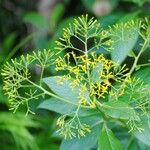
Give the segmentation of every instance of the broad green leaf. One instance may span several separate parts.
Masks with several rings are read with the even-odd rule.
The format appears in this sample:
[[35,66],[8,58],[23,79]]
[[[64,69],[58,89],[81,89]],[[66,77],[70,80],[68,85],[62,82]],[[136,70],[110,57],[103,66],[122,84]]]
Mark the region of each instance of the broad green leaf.
[[146,67],[144,68],[143,68],[137,71],[133,74],[133,77],[138,78],[140,78],[145,84],[149,85],[150,88],[150,67]]
[[148,128],[143,129],[145,130],[141,132],[136,132],[135,134],[136,138],[137,138],[141,141],[147,145],[149,145],[150,147],[150,128],[146,127]]
[[139,150],[150,150],[150,145],[147,145],[140,141],[140,140],[136,141],[138,142]]
[[98,142],[99,150],[122,150],[122,146],[119,140],[114,136],[113,132],[109,129],[108,129],[106,125],[104,125],[101,133],[100,134],[99,140]]
[[99,119],[97,116],[93,116],[89,117],[85,117],[83,121],[81,118],[81,121],[93,127],[90,133],[89,132],[86,136],[79,139],[80,138],[75,138],[71,140],[63,140],[60,147],[60,150],[90,150],[95,146],[96,146],[98,140],[99,132],[100,134],[101,125],[100,125],[102,121],[100,117]]
[[[44,83],[47,84],[48,87],[55,93],[69,102],[76,104],[78,104],[79,100],[80,102],[79,94],[80,90],[80,86],[77,86],[72,89],[71,85],[72,83],[72,81],[71,80],[63,79],[63,77],[59,77],[55,76],[54,77],[50,77],[46,78],[43,79]],[[84,97],[88,100],[86,101],[90,101],[90,98],[88,94],[88,91],[84,92],[86,93],[83,93]]]
[[98,20],[103,28],[109,28],[107,27],[115,24],[116,24],[116,21],[117,23],[120,19],[121,18],[125,15],[124,14],[123,12],[115,12],[113,13],[112,11],[112,13],[106,16],[104,16],[98,19]]
[[[72,89],[71,86],[72,81],[70,80],[64,79],[61,77],[60,77],[54,76],[56,77],[51,77],[45,78],[43,79],[44,83],[46,83],[50,89],[60,97],[63,98],[60,100],[55,98],[51,98],[51,99],[46,101],[42,103],[39,107],[40,108],[51,110],[59,113],[69,115],[73,115],[77,109],[77,108],[79,104],[80,99],[79,94],[80,90],[80,86],[77,86]],[[98,111],[96,109],[92,109],[82,106],[81,105],[81,109],[79,111],[79,115],[82,116],[86,116],[91,115],[97,113],[98,115]],[[86,101],[90,101],[89,94],[88,96],[88,91],[85,91],[82,95],[88,100]]]
[[126,119],[131,119],[129,118],[134,117],[135,120],[139,120],[139,118],[136,114],[134,110],[127,104],[121,101],[108,101],[110,102],[106,102],[103,106],[102,111],[107,115],[113,118]]
[[146,117],[141,117],[142,123],[142,127],[140,127],[144,129],[144,130],[140,132],[138,131],[133,132],[133,133],[138,140],[147,145],[150,146],[150,132],[149,119]]
[[123,150],[127,150],[127,146],[129,142],[131,136],[128,132],[128,129],[127,128],[123,128],[122,125],[120,125],[116,122],[117,123],[113,122],[108,122],[108,125],[107,125],[113,132],[116,138],[117,137],[121,143],[122,147]]
[[101,79],[99,78],[101,71],[102,73],[103,67],[102,62],[100,62],[96,64],[94,68],[91,72],[91,81],[95,83],[95,82],[99,82]]
[[128,142],[127,144],[126,142],[126,150],[149,150],[150,148],[150,146],[146,145],[142,142],[138,140],[137,139],[132,137],[133,138],[129,141]]
[[53,9],[50,15],[51,15],[51,18],[50,22],[51,20],[50,24],[55,27],[55,26],[62,17],[64,13],[64,11],[65,9],[63,4],[62,3],[58,3]]
[[111,53],[112,60],[117,63],[121,64],[125,59],[130,51],[131,50],[133,49],[138,39],[139,34],[138,33],[138,26],[136,22],[131,25],[131,21],[129,24],[129,22],[127,23],[121,23],[117,25],[111,29],[111,37],[114,42],[113,43],[112,47],[113,49]]
[[136,141],[131,141],[127,148],[125,149],[130,150],[134,150],[138,149],[138,146]]
[[23,22],[31,23],[31,24],[39,29],[48,29],[48,23],[44,17],[45,16],[43,16],[40,14],[36,12],[30,12],[26,14],[23,19],[25,21]]
[[[58,113],[66,115],[73,116],[75,112],[76,111],[78,106],[77,105],[73,103],[73,104],[68,102],[68,103],[55,98],[51,98],[51,99],[45,101],[41,103],[38,107],[40,109],[45,109],[57,112]],[[81,107],[79,110],[78,115],[81,116],[91,116],[89,115],[97,114],[99,117],[100,115],[98,111],[99,110],[83,107]]]

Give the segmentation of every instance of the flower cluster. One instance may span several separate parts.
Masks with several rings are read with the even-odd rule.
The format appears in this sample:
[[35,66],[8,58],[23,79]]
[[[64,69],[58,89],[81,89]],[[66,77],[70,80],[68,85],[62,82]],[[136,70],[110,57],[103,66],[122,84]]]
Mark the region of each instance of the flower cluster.
[[[50,51],[52,50],[48,50],[44,49],[43,51],[34,52],[30,55],[28,54],[25,56],[21,56],[20,60],[17,59],[13,60],[12,58],[11,63],[6,63],[3,70],[2,69],[2,74],[4,78],[4,84],[3,89],[9,98],[10,110],[13,110],[14,112],[18,109],[20,105],[24,105],[25,104],[27,108],[27,113],[30,112],[31,112],[28,105],[28,102],[33,99],[37,99],[39,97],[43,95],[43,93],[41,93],[39,94],[32,84],[31,78],[31,74],[30,69],[33,63],[34,63],[39,67],[41,68],[40,82],[41,82],[43,74],[44,68],[45,68],[51,64],[53,63],[53,55],[55,54]],[[20,94],[21,89],[22,90],[24,90],[24,94]]]
[[[84,136],[91,131],[91,126],[83,122],[80,115],[80,109],[85,108],[87,111],[81,110],[82,113],[90,112],[92,110],[97,111],[106,122],[112,119],[118,119],[117,121],[127,125],[130,131],[137,130],[142,131],[140,117],[145,116],[150,120],[150,90],[140,79],[134,78],[131,75],[136,68],[137,67],[142,67],[137,65],[138,60],[142,52],[150,46],[148,20],[146,24],[132,21],[113,26],[113,28],[108,28],[108,30],[103,30],[97,20],[91,19],[87,16],[81,16],[74,20],[74,23],[64,30],[63,36],[57,41],[56,41],[58,53],[63,50],[67,53],[62,57],[58,56],[54,61],[54,54],[49,50],[34,52],[30,55],[25,56],[21,56],[20,60],[12,60],[11,63],[7,63],[4,68],[2,74],[4,78],[4,89],[9,99],[11,110],[16,111],[19,107],[21,105],[25,104],[27,108],[27,113],[31,112],[28,103],[31,99],[37,99],[42,96],[43,97],[47,94],[48,96],[56,98],[64,107],[71,107],[71,115],[67,113],[62,113],[62,116],[56,121],[59,128],[58,133],[66,138],[80,137]],[[118,64],[109,59],[109,56],[100,53],[104,51],[110,54],[113,46],[118,39],[124,41],[122,34],[124,31],[134,27],[134,25],[141,36],[145,44],[141,44],[142,48],[138,55],[134,54],[133,58],[135,59],[132,67],[129,70],[126,65]],[[59,88],[52,86],[49,82],[43,79],[44,69],[52,64],[56,66],[56,71],[60,71],[64,74],[60,77],[60,81],[57,77],[57,81],[53,82],[56,78],[52,77],[53,78],[52,83],[54,85],[55,83],[59,86],[65,87],[68,90],[63,89],[62,92],[73,92],[76,97],[72,103],[71,98],[66,94],[59,92]],[[32,64],[36,64],[36,67],[40,68],[40,72],[39,83],[35,83],[32,79],[32,75],[31,70]],[[43,85],[43,81],[51,90],[48,91]],[[123,109],[125,111],[118,115],[118,112]],[[142,29],[143,33],[139,31],[139,25]],[[114,103],[110,106],[111,102],[119,102],[118,104]],[[129,110],[130,112],[126,114],[125,110]],[[67,80],[63,86],[64,80]],[[147,66],[148,64],[142,64]],[[59,105],[54,102],[57,106]]]
[[91,132],[90,126],[86,124],[82,123],[78,117],[78,116],[73,117],[72,119],[66,120],[65,121],[66,117],[67,116],[62,115],[64,116],[59,117],[57,121],[57,124],[59,128],[60,129],[56,131],[66,139],[67,138],[73,139],[71,138],[75,137],[79,137],[78,138],[85,136],[86,134]]

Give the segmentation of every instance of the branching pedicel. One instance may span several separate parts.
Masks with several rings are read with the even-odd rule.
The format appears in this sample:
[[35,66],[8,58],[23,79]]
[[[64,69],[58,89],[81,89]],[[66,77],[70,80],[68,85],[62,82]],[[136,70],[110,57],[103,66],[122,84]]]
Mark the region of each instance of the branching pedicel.
[[[74,20],[74,23],[64,30],[63,36],[56,43],[58,52],[65,50],[66,52],[64,57],[57,56],[59,57],[55,60],[53,58],[53,54],[51,50],[46,50],[31,54],[32,55],[22,56],[20,60],[12,60],[11,63],[7,63],[4,68],[2,74],[4,78],[4,90],[8,96],[11,110],[16,111],[22,103],[27,105],[27,113],[31,111],[29,107],[28,102],[33,99],[37,99],[42,96],[47,95],[54,97],[60,100],[63,100],[63,98],[46,89],[42,85],[42,81],[44,69],[52,64],[56,64],[56,71],[65,71],[64,75],[59,77],[57,84],[63,84],[64,79],[71,81],[69,86],[73,91],[77,86],[81,87],[77,97],[79,97],[78,106],[72,118],[68,117],[67,115],[63,115],[58,119],[57,124],[61,128],[57,131],[66,138],[69,138],[85,136],[86,132],[90,132],[90,126],[81,122],[80,117],[78,113],[81,107],[85,107],[89,109],[97,109],[102,115],[105,121],[107,117],[107,121],[113,119],[112,116],[107,115],[104,110],[113,108],[107,106],[104,102],[113,101],[119,101],[125,94],[128,98],[128,100],[124,102],[131,107],[132,113],[130,113],[130,118],[124,120],[130,131],[135,130],[141,130],[140,123],[140,116],[145,116],[149,117],[150,109],[150,92],[145,84],[140,79],[132,78],[131,76],[134,70],[138,67],[137,62],[142,52],[150,46],[150,40],[149,35],[150,30],[148,19],[144,22],[138,21],[140,29],[139,33],[144,41],[144,44],[141,44],[141,49],[137,56],[134,55],[135,62],[130,70],[124,65],[118,64],[108,59],[102,54],[97,54],[99,48],[109,52],[113,51],[112,42],[116,42],[111,39],[111,35],[114,34],[113,27],[107,30],[103,30],[97,20],[91,19],[87,16],[81,16]],[[41,67],[40,83],[38,84],[31,80],[30,66],[35,63]],[[130,26],[134,26],[134,22],[127,23],[122,27]],[[22,87],[29,90],[21,92]],[[116,24],[115,28],[119,28],[120,26]],[[88,99],[85,93],[88,93]],[[117,121],[121,121],[119,117]]]

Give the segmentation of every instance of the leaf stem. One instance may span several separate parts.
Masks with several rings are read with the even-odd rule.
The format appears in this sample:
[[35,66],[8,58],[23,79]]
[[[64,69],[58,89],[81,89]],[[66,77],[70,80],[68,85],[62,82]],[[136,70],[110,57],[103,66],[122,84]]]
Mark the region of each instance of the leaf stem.
[[129,77],[134,71],[137,65],[139,59],[142,53],[146,48],[147,50],[147,48],[149,45],[149,39],[148,38],[150,37],[148,36],[143,45],[140,51],[135,59],[132,67],[129,73],[128,74]]
[[40,77],[40,86],[42,86],[42,81],[44,70],[45,66],[41,66],[41,70]]

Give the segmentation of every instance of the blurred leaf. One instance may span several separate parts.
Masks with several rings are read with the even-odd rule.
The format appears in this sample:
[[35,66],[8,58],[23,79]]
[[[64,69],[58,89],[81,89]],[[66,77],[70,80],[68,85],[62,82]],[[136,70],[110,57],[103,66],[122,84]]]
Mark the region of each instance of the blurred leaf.
[[65,9],[63,4],[60,3],[58,4],[54,7],[52,12],[52,16],[51,16],[53,20],[57,23],[63,15],[64,11],[64,9]]
[[[40,109],[45,109],[49,110],[62,114],[66,115],[73,116],[75,112],[76,111],[78,106],[74,104],[69,103],[61,101],[61,100],[55,98],[51,98],[51,99],[45,101],[41,103],[38,107]],[[93,109],[81,107],[79,110],[78,115],[81,116],[89,116],[95,114],[97,114],[98,116],[99,112],[95,109]]]
[[3,52],[5,55],[8,51],[9,50],[11,49],[15,41],[17,35],[16,32],[13,32],[11,33],[5,37],[4,41],[3,42],[3,47],[2,50],[3,48]]
[[128,144],[126,146],[126,150],[134,150],[138,149],[138,145],[136,140],[133,140],[133,138],[131,139],[129,138]]
[[93,9],[92,8],[92,7],[96,1],[97,0],[82,0],[82,2],[86,9],[87,8],[89,10]]
[[133,115],[135,120],[139,120],[138,114],[137,116],[135,112],[130,106],[124,102],[120,101],[110,101],[105,103],[104,103],[102,111],[107,115],[113,118],[126,119],[130,119],[131,115],[132,117]]
[[124,14],[123,12],[116,12],[109,14],[109,15],[98,18],[98,20],[103,28],[108,28],[108,26],[110,26],[118,22],[120,18],[121,18],[125,15]]
[[63,28],[65,28],[69,27],[69,24],[72,24],[74,20],[74,17],[71,17],[67,18],[61,21],[58,26],[57,29],[57,31],[55,33],[53,38],[56,40],[60,37],[61,37],[61,36],[63,32]]
[[45,32],[38,32],[38,34],[37,35],[33,37],[34,44],[35,46],[35,50],[40,50],[38,49],[42,50],[46,48],[46,49],[50,47],[48,47],[48,43],[47,34],[46,36]]
[[66,4],[69,4],[71,0],[64,0],[65,5]]
[[[87,10],[92,10],[93,9],[93,5],[97,3],[97,2],[101,3],[101,1],[93,0],[82,0],[83,5],[84,5]],[[115,7],[117,5],[119,0],[110,0],[108,1],[112,7]],[[103,1],[102,2],[103,4]],[[105,2],[105,1],[104,0],[104,2]]]
[[12,136],[17,146],[23,150],[31,149],[36,150],[38,150],[38,147],[33,136],[31,135],[27,129],[27,127],[36,127],[40,126],[29,117],[25,117],[24,115],[20,114],[12,114],[8,113],[4,112],[6,113],[0,113],[0,131],[5,131],[9,132]]
[[118,4],[120,0],[109,0],[112,6],[112,7],[116,7]]
[[3,91],[3,89],[1,85],[0,86],[0,103],[7,103],[7,99],[4,94]]
[[0,70],[2,68],[5,63],[11,59],[18,50],[33,38],[33,37],[37,34],[33,33],[31,34],[30,34],[25,38],[20,41],[21,42],[17,44],[10,52],[7,56],[8,57],[4,58],[4,60],[2,64],[0,64]]
[[56,25],[57,23],[58,25],[58,22],[62,17],[64,13],[65,9],[64,5],[62,3],[58,3],[53,9],[51,13],[50,11],[51,18],[50,16],[50,20],[51,30],[54,32]]
[[125,23],[131,20],[134,20],[138,18],[138,15],[142,12],[139,10],[137,11],[132,13],[128,13],[123,16],[119,19],[118,23],[124,22]]
[[[20,127],[18,126],[23,127],[35,127],[39,126],[39,124],[35,122],[30,118],[32,117],[27,116],[29,117],[25,117],[25,115],[20,113],[16,114],[8,113],[4,112],[4,113],[1,112],[0,114],[1,130],[3,126],[3,129],[5,129],[7,125],[14,125]],[[1,125],[3,124],[8,124],[5,126]]]
[[48,27],[48,23],[46,19],[44,18],[45,17],[40,14],[36,12],[30,12],[26,14],[23,19],[25,21],[23,22],[31,23],[31,24],[39,29],[44,30],[42,29],[46,29],[47,31]]
[[139,34],[138,33],[138,29],[139,31],[137,23],[135,23],[129,27],[129,25],[128,24],[120,23],[122,24],[118,24],[117,27],[113,27],[111,31],[111,35],[113,42],[114,40],[112,47],[113,49],[111,53],[112,60],[117,63],[121,64],[125,59],[130,51],[131,50],[133,49],[138,39]]
[[150,2],[150,0],[125,0],[123,1],[133,2],[139,5],[140,6],[142,6],[144,3],[149,2]]
[[116,138],[111,130],[107,128],[108,127],[104,124],[102,131],[100,134],[99,139],[99,145],[98,143],[99,147],[99,150],[122,150],[122,146],[119,140]]

